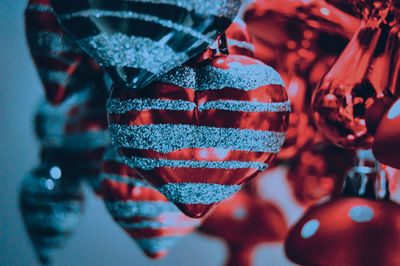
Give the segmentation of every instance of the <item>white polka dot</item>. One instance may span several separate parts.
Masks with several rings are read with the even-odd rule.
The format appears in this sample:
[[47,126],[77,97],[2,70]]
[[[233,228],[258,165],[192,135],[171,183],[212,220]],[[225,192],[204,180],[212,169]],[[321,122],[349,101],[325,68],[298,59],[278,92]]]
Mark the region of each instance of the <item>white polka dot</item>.
[[55,179],[59,179],[61,177],[62,173],[60,168],[56,166],[55,166],[51,168],[49,172],[51,177],[51,178]]
[[400,100],[397,100],[392,106],[389,111],[387,117],[389,119],[393,119],[400,115]]
[[315,219],[313,219],[304,224],[304,225],[301,231],[301,236],[305,239],[307,239],[313,236],[317,231],[320,225],[319,221]]
[[374,216],[374,212],[370,207],[365,205],[360,205],[362,206],[356,206],[351,208],[348,214],[353,221],[361,223],[363,222],[367,222],[371,221]]
[[48,190],[52,190],[54,187],[54,183],[51,179],[47,179],[45,182],[45,185]]
[[237,208],[235,209],[233,214],[235,219],[237,220],[241,220],[244,219],[247,214],[247,211],[243,208],[239,207],[241,208]]
[[321,8],[320,11],[322,14],[328,16],[330,14],[330,10],[327,8]]

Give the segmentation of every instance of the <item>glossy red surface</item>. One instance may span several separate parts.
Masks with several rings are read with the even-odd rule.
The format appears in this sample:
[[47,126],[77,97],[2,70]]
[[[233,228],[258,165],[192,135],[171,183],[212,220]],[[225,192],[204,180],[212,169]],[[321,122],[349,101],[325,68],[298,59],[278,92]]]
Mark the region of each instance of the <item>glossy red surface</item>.
[[398,247],[400,243],[400,206],[392,201],[371,200],[359,198],[339,198],[311,207],[295,225],[290,230],[285,242],[285,252],[289,259],[298,264],[305,265],[324,265],[329,266],[334,265],[353,266],[376,265],[400,265],[400,253]]
[[288,226],[284,216],[281,211],[274,203],[260,199],[250,195],[243,191],[240,191],[223,202],[207,217],[200,228],[200,231],[208,235],[220,238],[226,242],[230,251],[230,256],[226,265],[232,266],[247,265],[251,265],[252,257],[254,249],[258,244],[282,241],[286,234]]
[[398,169],[400,169],[400,99],[398,99],[390,108],[385,114],[379,124],[375,134],[375,139],[372,148],[374,155],[378,161],[382,163]]

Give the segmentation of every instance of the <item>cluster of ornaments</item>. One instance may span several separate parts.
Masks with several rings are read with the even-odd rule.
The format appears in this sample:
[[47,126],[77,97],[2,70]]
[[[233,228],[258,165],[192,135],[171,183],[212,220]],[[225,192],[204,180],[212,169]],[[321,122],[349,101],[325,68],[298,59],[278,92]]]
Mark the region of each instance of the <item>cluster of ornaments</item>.
[[[395,249],[399,238],[396,225],[399,219],[399,205],[390,200],[389,193],[396,185],[394,168],[400,169],[400,106],[398,82],[399,64],[399,8],[395,1],[345,1],[257,0],[247,6],[241,19],[237,16],[242,0],[134,0],[130,1],[30,0],[25,11],[26,33],[30,50],[45,90],[46,100],[39,108],[35,119],[37,136],[41,146],[40,163],[24,180],[20,193],[21,211],[29,235],[42,263],[50,263],[52,255],[75,229],[83,209],[82,183],[88,181],[117,225],[123,229],[151,259],[164,257],[179,239],[199,228],[202,233],[223,239],[230,251],[226,265],[250,266],[253,252],[259,244],[285,241],[285,251],[290,260],[303,265],[391,265],[400,264],[400,254]],[[261,197],[257,191],[258,182],[251,181],[262,172],[284,166],[287,170],[286,179],[294,200],[303,208],[310,208],[289,231],[287,219],[279,204]],[[357,17],[352,4],[363,19]]]

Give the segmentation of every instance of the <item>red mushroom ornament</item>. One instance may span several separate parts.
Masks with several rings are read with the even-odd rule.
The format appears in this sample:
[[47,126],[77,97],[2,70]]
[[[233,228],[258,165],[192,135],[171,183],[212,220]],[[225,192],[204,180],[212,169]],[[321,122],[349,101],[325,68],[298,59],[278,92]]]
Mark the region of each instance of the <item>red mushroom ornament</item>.
[[240,191],[219,205],[216,209],[204,222],[200,228],[200,231],[206,234],[220,238],[227,242],[229,249],[229,258],[225,265],[232,266],[248,266],[252,265],[252,254],[257,245],[267,242],[275,242],[282,241],[287,231],[287,223],[284,216],[279,208],[273,203],[252,196],[244,191]]
[[395,168],[400,169],[400,104],[400,99],[398,99],[390,108],[386,114],[383,117],[379,124],[375,134],[375,137],[372,149],[375,156],[379,161],[385,164]]
[[[400,206],[389,199],[387,182],[380,173],[378,163],[362,159],[349,173],[346,179],[342,197],[334,198],[311,207],[293,227],[287,236],[285,244],[285,252],[289,259],[301,265],[339,265],[343,266],[380,265],[400,265],[400,252],[398,248],[400,241]],[[368,165],[373,163],[372,167]]]

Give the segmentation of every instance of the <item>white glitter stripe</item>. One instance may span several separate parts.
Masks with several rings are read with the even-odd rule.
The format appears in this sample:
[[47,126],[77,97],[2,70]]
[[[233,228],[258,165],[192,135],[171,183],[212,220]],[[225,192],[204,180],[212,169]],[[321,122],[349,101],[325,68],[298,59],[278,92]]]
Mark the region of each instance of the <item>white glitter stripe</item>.
[[138,187],[153,188],[151,185],[137,178],[123,176],[112,174],[102,173],[101,176],[102,179],[105,179],[121,183],[133,185],[134,187]]
[[200,221],[196,220],[187,220],[181,221],[170,219],[171,220],[166,219],[166,220],[161,222],[156,220],[157,221],[144,221],[136,223],[132,223],[118,222],[119,225],[125,228],[130,229],[149,228],[154,229],[158,229],[170,227],[172,226],[181,228],[185,228],[196,227],[200,225]]
[[154,253],[165,251],[169,250],[182,236],[173,237],[169,236],[170,237],[165,237],[145,238],[135,239],[135,240],[140,247],[147,252]]
[[222,101],[212,101],[203,103],[199,105],[198,110],[201,111],[213,109],[222,110],[232,111],[251,112],[290,112],[291,109],[289,100],[285,102],[277,102],[267,103],[259,102],[237,101],[226,100]]
[[26,11],[34,11],[45,12],[54,13],[54,11],[52,7],[51,6],[43,5],[34,4],[30,4],[26,7]]
[[100,62],[105,66],[113,66],[139,68],[158,75],[166,72],[172,69],[176,64],[176,62],[185,62],[188,58],[186,52],[176,52],[170,47],[164,43],[155,41],[149,38],[133,36],[128,36],[121,33],[102,33],[95,36],[91,36],[84,39],[78,40],[78,43],[89,51],[94,49],[97,51],[91,54],[95,61]]
[[180,212],[177,208],[173,203],[169,202],[156,201],[150,202],[143,201],[139,202],[131,201],[105,201],[106,206],[111,215],[115,218],[130,218],[136,216],[146,218],[155,218],[166,212]]
[[158,167],[165,167],[176,168],[176,167],[201,168],[229,169],[252,168],[259,170],[265,170],[269,165],[265,163],[256,162],[236,161],[203,161],[181,160],[155,159],[139,157],[123,158],[123,159],[125,163],[129,166],[133,168],[139,168],[145,170],[151,170]]
[[129,11],[117,11],[105,10],[89,9],[59,16],[61,20],[67,20],[72,19],[78,17],[84,17],[88,18],[92,17],[96,18],[105,17],[113,17],[125,19],[136,19],[145,21],[155,23],[168,28],[183,32],[203,41],[210,44],[214,41],[210,38],[198,31],[194,30],[190,27],[177,23],[175,23],[170,20],[162,19],[156,16]]
[[225,185],[205,183],[168,183],[157,189],[166,196],[170,201],[174,203],[185,204],[208,204],[217,203],[227,198],[241,189],[241,186],[237,185]]
[[140,2],[158,4],[167,4],[176,6],[187,9],[188,11],[192,11],[198,14],[204,15],[208,15],[217,16],[223,15],[232,20],[234,19],[240,7],[242,1],[240,0],[206,0],[126,0],[132,2]]
[[110,144],[109,134],[107,130],[99,131],[101,130],[92,130],[87,132],[79,133],[75,133],[67,135],[63,138],[63,146],[67,150],[82,151],[94,149],[104,147]]
[[[229,69],[225,69],[208,66],[192,70],[188,67],[180,66],[157,79],[160,81],[199,91],[212,90],[219,90],[225,88],[233,88],[246,91],[254,90],[262,86],[275,85],[285,86],[279,74],[272,68],[266,65],[257,64],[255,65],[242,65],[237,62],[232,62]],[[188,80],[185,76],[189,72],[195,71],[195,82]]]
[[80,49],[74,42],[71,38],[63,34],[59,34],[45,31],[27,30],[27,35],[28,43],[31,50],[33,52],[43,51],[43,53],[49,55],[62,53],[67,52],[83,53]]
[[[190,111],[194,110],[196,108],[196,104],[190,101],[176,100],[146,99],[130,99],[125,101],[115,98],[107,100],[107,112],[112,113],[123,114],[129,111],[156,110]],[[286,112],[290,111],[290,101],[282,102],[276,102],[270,103],[227,100],[225,101],[213,101],[202,103],[197,107],[199,111],[214,109],[233,111],[252,112]]]
[[254,45],[250,43],[245,41],[240,41],[232,39],[227,39],[227,42],[228,46],[237,46],[237,47],[246,49],[251,51],[252,52],[256,51],[255,50]]
[[119,100],[121,99],[114,98],[112,99],[108,99],[106,106],[109,113],[123,114],[129,111],[155,110],[162,110],[185,111],[191,111],[195,109],[196,105],[195,103],[189,101],[179,100],[172,100],[150,99],[145,98],[143,99],[131,99],[124,101]]
[[286,138],[286,132],[280,132],[266,131],[247,129],[223,128],[178,124],[157,124],[133,126],[129,125],[112,124],[108,126],[114,146],[119,147],[138,149],[148,149],[163,153],[167,153],[177,150],[188,148],[219,148],[232,150],[264,152],[278,153]]
[[48,70],[50,69],[39,68],[38,71],[42,81],[45,82],[50,82],[57,83],[57,84],[65,86],[68,82],[70,78],[70,76],[67,72]]

